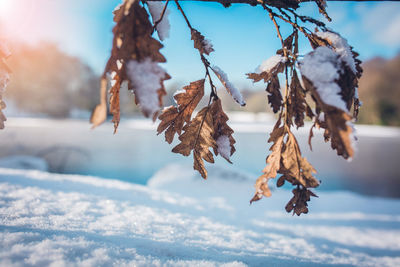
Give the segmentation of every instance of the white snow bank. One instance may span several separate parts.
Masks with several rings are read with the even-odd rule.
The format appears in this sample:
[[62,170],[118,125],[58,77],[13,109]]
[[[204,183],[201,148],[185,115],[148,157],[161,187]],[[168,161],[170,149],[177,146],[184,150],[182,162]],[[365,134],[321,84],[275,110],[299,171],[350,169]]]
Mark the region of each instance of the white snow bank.
[[205,181],[192,171],[192,166],[170,165],[157,173],[149,182],[149,186],[141,186],[114,180],[106,180],[93,177],[53,174],[37,171],[0,169],[0,266],[34,265],[125,266],[129,265],[148,266],[305,266],[322,265],[328,263],[361,266],[400,266],[400,227],[399,223],[400,201],[365,197],[343,192],[329,193],[319,193],[319,198],[312,201],[309,216],[293,217],[282,210],[291,193],[284,190],[274,191],[272,197],[249,206],[248,201],[252,195],[253,178],[245,174],[213,168],[209,169],[209,179]]

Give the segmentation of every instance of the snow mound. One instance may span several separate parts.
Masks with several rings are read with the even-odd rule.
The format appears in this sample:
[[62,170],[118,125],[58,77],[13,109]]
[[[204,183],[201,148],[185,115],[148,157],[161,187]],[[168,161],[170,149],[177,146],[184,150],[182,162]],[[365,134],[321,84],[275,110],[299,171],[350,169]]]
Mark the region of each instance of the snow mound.
[[193,173],[192,166],[168,165],[157,173],[149,182],[149,187],[118,181],[86,176],[52,174],[39,171],[0,169],[0,266],[34,265],[39,266],[218,266],[315,266],[329,264],[360,266],[400,266],[400,201],[375,198],[367,198],[344,192],[322,193],[312,202],[310,215],[295,218],[283,212],[284,205],[290,195],[289,191],[281,190],[274,192],[272,198],[248,206],[248,201],[252,194],[251,182],[246,174],[233,174],[221,169],[209,170],[209,180],[205,181]]

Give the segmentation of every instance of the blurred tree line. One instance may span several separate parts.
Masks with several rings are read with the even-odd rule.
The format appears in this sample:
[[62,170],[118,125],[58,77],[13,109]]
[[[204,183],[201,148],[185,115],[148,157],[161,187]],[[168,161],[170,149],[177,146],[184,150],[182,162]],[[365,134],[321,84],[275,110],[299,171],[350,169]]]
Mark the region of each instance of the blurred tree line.
[[359,123],[368,124],[375,124],[395,126],[400,126],[400,54],[392,59],[386,60],[382,58],[375,58],[366,62],[363,64],[364,72],[363,76],[360,81],[359,88],[360,99],[362,100],[363,104],[360,112]]
[[[36,46],[30,46],[22,44],[13,45],[13,53],[8,62],[13,72],[9,86],[6,92],[7,103],[11,102],[18,110],[35,115],[39,114],[52,117],[63,118],[74,116],[89,117],[91,111],[99,101],[99,76],[85,63],[81,59],[69,55],[59,49],[55,44],[43,43]],[[363,104],[359,118],[359,123],[400,126],[400,54],[393,59],[387,60],[380,58],[376,58],[363,63],[364,74],[360,81],[359,93]],[[246,107],[241,107],[234,102],[224,89],[220,88],[218,94],[222,101],[225,110],[230,111],[263,112],[271,112],[267,100],[267,93],[263,90],[254,90],[242,88],[242,92],[247,103]],[[139,109],[134,103],[133,94],[124,86],[121,90],[121,115],[129,116],[137,113]],[[173,95],[175,91],[182,88],[183,84],[172,81],[167,87],[168,94],[164,100],[165,106],[174,105]]]
[[64,117],[69,117],[74,110],[89,110],[94,107],[99,100],[98,87],[98,82],[99,78],[92,70],[89,66],[84,63],[78,58],[68,55],[60,50],[55,44],[43,43],[34,47],[22,44],[13,45],[12,55],[8,61],[10,67],[13,71],[10,82],[5,95],[8,101],[17,109],[26,113],[41,114],[59,118]]

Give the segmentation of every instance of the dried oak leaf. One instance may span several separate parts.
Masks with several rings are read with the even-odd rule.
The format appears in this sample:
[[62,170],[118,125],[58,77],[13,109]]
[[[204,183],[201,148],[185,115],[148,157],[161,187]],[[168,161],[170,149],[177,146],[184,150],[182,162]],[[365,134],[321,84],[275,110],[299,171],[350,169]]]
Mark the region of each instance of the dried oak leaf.
[[214,146],[214,153],[217,157],[219,153],[223,157],[231,164],[230,158],[236,150],[234,146],[236,142],[232,135],[234,133],[233,129],[228,126],[227,122],[229,119],[222,109],[221,101],[222,100],[218,99],[213,102],[211,106],[211,111],[213,119],[213,125],[214,131],[213,138],[216,142],[217,146],[216,149]]
[[198,171],[205,180],[207,177],[207,171],[204,165],[203,159],[210,163],[214,163],[214,159],[212,154],[209,148],[217,149],[216,143],[213,137],[214,132],[213,125],[213,119],[210,111],[215,102],[210,106],[208,106],[199,111],[195,118],[191,122],[186,124],[183,128],[183,133],[179,137],[180,143],[172,149],[172,152],[181,154],[188,157],[193,149],[194,165],[194,169]]
[[293,71],[291,82],[290,85],[290,94],[288,106],[290,117],[294,117],[297,128],[304,126],[304,120],[306,109],[306,102],[304,89],[302,87],[298,78],[296,70]]
[[268,186],[268,180],[276,177],[277,173],[280,168],[281,164],[281,154],[283,146],[285,133],[284,126],[280,127],[276,125],[270,135],[268,142],[272,142],[273,144],[270,149],[271,153],[266,159],[267,166],[263,170],[263,174],[257,180],[255,185],[256,191],[255,195],[250,201],[250,203],[260,200],[263,196],[268,197],[272,195]]
[[[110,111],[114,111],[113,116],[114,125],[118,126],[120,116],[119,113],[119,108],[116,107],[119,92],[121,85],[124,81],[128,81],[128,89],[135,92],[137,84],[132,78],[136,73],[127,73],[127,64],[132,61],[141,64],[147,61],[155,64],[167,61],[159,50],[164,46],[151,36],[153,31],[152,26],[149,20],[149,16],[145,8],[140,5],[140,1],[126,0],[114,11],[114,20],[117,24],[113,29],[114,38],[111,54],[104,71],[103,78],[105,78],[107,73],[119,78],[116,82],[114,81],[111,90],[111,97],[113,101],[110,101]],[[158,85],[155,89],[157,93],[150,96],[155,98],[150,102],[157,102],[159,107],[162,108],[162,98],[166,93],[163,83],[163,81],[171,77],[165,72],[163,77],[159,78]],[[148,112],[136,94],[136,103],[140,105],[145,116],[156,118],[157,112]],[[159,72],[154,75],[160,75]],[[159,70],[157,69],[153,67],[154,70]]]
[[312,174],[317,172],[307,160],[306,158],[302,157],[300,149],[296,139],[292,132],[288,130],[287,132],[288,136],[287,140],[283,147],[281,154],[281,166],[278,172],[285,175],[286,179],[294,185],[301,185],[306,188],[316,187],[320,184]]
[[269,93],[268,98],[268,102],[270,105],[274,113],[277,113],[280,109],[282,105],[282,96],[280,90],[280,85],[279,80],[277,75],[274,75],[268,84],[266,90]]
[[310,80],[303,76],[303,80],[305,87],[310,90],[318,106],[323,112],[324,120],[318,125],[325,130],[324,136],[326,141],[330,139],[331,141],[331,147],[335,150],[337,150],[337,154],[344,157],[346,159],[354,157],[353,138],[353,130],[351,124],[352,117],[346,112],[336,107],[327,104],[323,102],[317,91],[314,86]]
[[285,208],[288,213],[292,211],[293,211],[293,215],[295,214],[299,216],[303,213],[306,214],[308,213],[308,206],[307,202],[310,201],[311,196],[316,197],[318,196],[313,193],[313,192],[305,188],[298,188],[300,187],[293,189],[292,192],[294,196],[292,198],[287,204]]
[[174,98],[178,106],[177,107],[173,106],[164,109],[162,113],[159,117],[161,121],[157,129],[158,135],[164,131],[165,131],[165,139],[168,143],[172,143],[175,133],[179,134],[180,136],[184,123],[189,123],[193,112],[204,95],[204,84],[205,80],[203,79],[191,83],[187,86],[183,87],[183,91],[180,92],[174,95]]
[[200,32],[195,29],[191,28],[191,38],[194,42],[194,48],[196,48],[201,54],[205,54],[208,55],[212,52],[214,51],[213,47],[210,41],[206,39],[205,38]]

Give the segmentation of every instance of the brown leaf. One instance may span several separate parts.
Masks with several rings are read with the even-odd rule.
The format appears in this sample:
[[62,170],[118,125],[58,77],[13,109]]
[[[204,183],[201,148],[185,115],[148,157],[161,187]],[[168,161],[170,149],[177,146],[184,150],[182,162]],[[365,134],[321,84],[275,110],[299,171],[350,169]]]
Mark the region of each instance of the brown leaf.
[[292,190],[293,195],[292,199],[288,202],[285,208],[288,213],[292,211],[293,211],[293,215],[295,214],[299,216],[303,213],[306,214],[308,213],[308,206],[307,202],[310,201],[310,197],[313,196],[313,197],[317,197],[313,192],[305,188],[297,188]]
[[292,78],[290,86],[290,92],[289,103],[288,108],[290,113],[295,119],[295,123],[297,127],[298,128],[304,126],[304,115],[306,110],[306,106],[305,93],[303,88],[302,87],[298,78],[296,70],[294,70],[292,76]]
[[280,86],[278,76],[274,75],[276,76],[273,76],[268,85],[266,91],[269,92],[268,98],[268,102],[272,108],[273,112],[276,113],[279,111],[282,105],[282,96],[280,90]]
[[204,95],[204,84],[205,80],[203,79],[190,83],[190,85],[183,87],[184,91],[175,95],[174,98],[178,106],[177,108],[172,106],[164,110],[159,117],[161,121],[157,129],[158,135],[164,131],[165,131],[165,138],[168,143],[172,142],[176,132],[180,136],[184,123],[189,123],[193,112]]
[[274,80],[276,76],[277,77],[278,74],[283,72],[285,68],[285,63],[281,62],[280,61],[277,65],[272,68],[271,69],[270,71],[266,72],[264,71],[260,73],[248,73],[246,74],[248,79],[252,79],[254,83],[255,82],[258,82],[262,80],[264,80],[264,83],[270,83],[273,78]]
[[112,122],[114,123],[114,134],[116,133],[120,120],[120,90],[122,81],[118,75],[117,73],[111,82],[115,84],[113,84],[110,90],[110,112],[113,116]]
[[[213,119],[213,124],[214,132],[213,137],[217,144],[217,145],[214,149],[214,153],[217,157],[219,153],[224,158],[231,164],[230,158],[236,150],[234,146],[236,142],[232,135],[233,135],[234,131],[228,126],[227,122],[229,119],[222,109],[221,101],[222,100],[218,99],[213,102],[211,106],[211,111]],[[224,146],[228,144],[230,148],[228,153],[220,146]],[[227,141],[227,144],[223,143]]]
[[284,127],[280,127],[277,125],[274,129],[270,135],[268,142],[272,142],[273,144],[269,150],[273,152],[269,155],[266,160],[267,166],[263,170],[264,174],[260,176],[257,180],[255,185],[256,191],[255,195],[250,202],[251,203],[260,199],[264,196],[268,197],[272,195],[268,186],[268,180],[276,177],[277,173],[280,168],[281,157],[281,153],[285,134]]
[[[135,102],[140,105],[145,116],[156,118],[158,112],[149,111],[142,104],[142,99],[138,98],[137,91],[137,85],[132,78],[135,72],[127,74],[127,64],[132,61],[140,63],[147,61],[155,63],[166,61],[164,57],[159,51],[163,46],[161,43],[152,37],[153,28],[149,20],[148,14],[145,8],[140,5],[140,1],[125,1],[114,12],[114,21],[117,23],[113,30],[114,37],[111,55],[106,66],[103,77],[108,73],[118,76],[118,81],[111,87],[110,111],[113,115],[114,126],[118,127],[120,115],[119,112],[119,92],[121,85],[124,81],[128,81],[128,89],[133,90],[136,96]],[[150,97],[158,98],[154,101],[158,101],[160,109],[162,106],[162,98],[166,93],[163,83],[163,81],[171,77],[165,73],[164,77],[160,77],[158,88],[154,88],[157,93]]]
[[208,55],[212,52],[214,51],[214,50],[210,42],[207,40],[205,38],[200,32],[192,28],[191,31],[191,38],[194,42],[194,48],[198,49],[201,54],[205,54]]
[[279,173],[285,174],[286,177],[290,177],[294,180],[290,181],[286,179],[294,185],[301,185],[307,188],[312,187],[318,187],[319,183],[312,174],[317,172],[312,166],[307,160],[307,159],[302,157],[300,149],[296,139],[291,131],[288,131],[288,137],[283,149],[281,156],[282,157],[281,162],[282,164]]
[[214,132],[213,125],[213,119],[210,111],[215,102],[210,106],[208,106],[202,109],[191,122],[186,124],[183,128],[183,133],[179,137],[180,143],[173,148],[172,152],[181,154],[188,157],[193,149],[194,165],[194,169],[198,171],[205,180],[207,177],[207,171],[204,165],[203,159],[210,163],[214,163],[214,159],[212,154],[209,148],[216,149],[216,143],[213,137]]
[[354,153],[354,149],[352,145],[353,140],[353,130],[350,125],[352,118],[348,113],[340,109],[327,104],[323,102],[316,89],[310,80],[303,76],[303,81],[306,87],[311,91],[314,98],[318,106],[324,113],[324,122],[319,124],[323,128],[326,130],[324,136],[326,140],[331,140],[331,147],[336,150],[337,150],[337,154],[342,156],[346,159],[353,157]]

